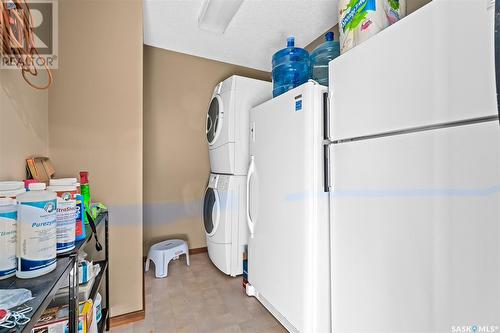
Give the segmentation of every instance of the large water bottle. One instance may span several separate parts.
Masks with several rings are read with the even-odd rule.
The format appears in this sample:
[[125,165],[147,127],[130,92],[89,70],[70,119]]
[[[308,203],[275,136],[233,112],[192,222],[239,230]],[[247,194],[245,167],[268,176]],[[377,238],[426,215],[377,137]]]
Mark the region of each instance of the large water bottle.
[[316,81],[321,85],[328,86],[329,83],[328,78],[329,74],[328,67],[328,63],[340,55],[340,43],[334,40],[334,36],[333,32],[328,32],[325,36],[325,42],[320,45],[312,51],[310,58],[310,63],[312,71],[312,79]]
[[310,77],[309,58],[309,54],[305,49],[294,47],[294,37],[287,37],[287,47],[275,53],[272,58],[273,93],[273,97],[278,96],[308,81]]

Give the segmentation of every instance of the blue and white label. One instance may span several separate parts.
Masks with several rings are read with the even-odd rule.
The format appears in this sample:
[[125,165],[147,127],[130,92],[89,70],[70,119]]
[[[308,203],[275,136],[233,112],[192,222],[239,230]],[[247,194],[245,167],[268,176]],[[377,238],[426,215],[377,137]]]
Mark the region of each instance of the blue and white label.
[[295,101],[295,111],[298,111],[302,110],[302,100],[299,100]]
[[18,223],[19,241],[17,246],[18,252],[18,271],[25,272],[35,271],[52,265],[56,260],[56,210],[57,204],[55,199],[53,200],[34,202],[21,202],[18,207]]
[[34,271],[40,269],[45,268],[55,263],[56,262],[56,258],[54,258],[46,260],[30,260],[21,258],[20,261],[20,270],[23,271]]
[[71,195],[65,196],[66,193],[61,196],[57,198],[57,211],[56,215],[57,227],[57,253],[61,253],[69,251],[75,247],[75,237],[76,219],[77,209],[76,204],[76,200],[71,197]]
[[5,278],[11,276],[15,274],[17,265],[16,260],[16,244],[17,212],[16,210],[8,212],[0,212],[0,279]]

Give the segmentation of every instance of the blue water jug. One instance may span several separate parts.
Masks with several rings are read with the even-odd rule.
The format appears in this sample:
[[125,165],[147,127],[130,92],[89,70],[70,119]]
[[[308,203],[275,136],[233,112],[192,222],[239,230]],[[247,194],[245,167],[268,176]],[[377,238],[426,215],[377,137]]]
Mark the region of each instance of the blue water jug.
[[329,84],[328,73],[329,75],[328,67],[328,63],[340,55],[340,44],[338,41],[334,41],[334,32],[328,32],[325,36],[325,42],[320,45],[312,51],[310,58],[310,64],[312,72],[312,79],[316,81],[321,85],[328,86]]
[[287,47],[275,53],[272,58],[273,93],[273,97],[278,96],[308,81],[310,77],[309,58],[309,54],[305,49],[294,47],[294,37],[287,37]]

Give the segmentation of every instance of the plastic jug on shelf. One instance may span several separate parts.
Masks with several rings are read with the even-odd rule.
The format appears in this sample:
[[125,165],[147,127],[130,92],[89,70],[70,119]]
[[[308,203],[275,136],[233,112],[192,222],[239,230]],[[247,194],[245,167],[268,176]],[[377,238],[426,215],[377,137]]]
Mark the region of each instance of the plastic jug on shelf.
[[328,65],[330,61],[334,59],[340,55],[340,45],[338,41],[334,41],[334,32],[329,32],[325,34],[325,42],[320,45],[312,51],[310,58],[310,63],[312,74],[312,79],[318,82],[319,84],[327,86],[329,85],[328,76]]
[[295,41],[294,37],[287,37],[287,47],[275,53],[272,58],[273,95],[274,98],[308,81],[310,77],[309,58],[309,54],[305,49],[301,48],[295,47]]

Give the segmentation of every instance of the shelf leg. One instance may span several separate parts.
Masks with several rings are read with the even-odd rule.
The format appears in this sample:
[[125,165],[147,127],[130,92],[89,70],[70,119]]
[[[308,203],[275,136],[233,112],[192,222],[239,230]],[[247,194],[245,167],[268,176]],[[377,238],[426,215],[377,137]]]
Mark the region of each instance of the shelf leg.
[[109,223],[108,218],[109,220],[109,216],[108,214],[105,218],[105,259],[108,264],[108,268],[106,269],[105,276],[105,294],[106,308],[108,312],[106,320],[106,328],[105,326],[106,331],[109,331],[110,327],[110,322],[109,289],[109,230],[108,232]]
[[79,315],[78,287],[79,286],[78,281],[79,281],[78,270],[78,255],[74,255],[76,256],[72,256],[73,263],[73,267],[70,273],[69,278],[69,320],[68,324],[69,328],[69,333],[78,333]]

